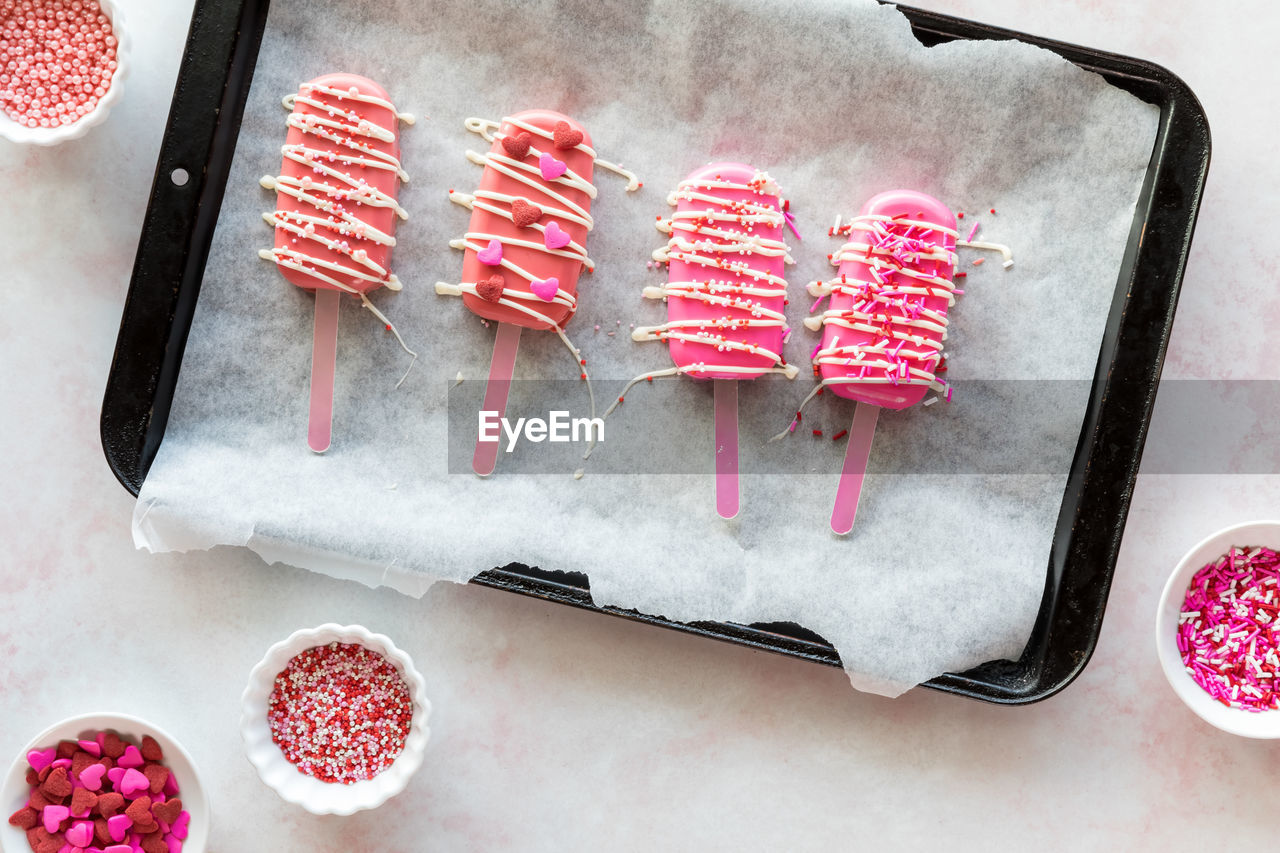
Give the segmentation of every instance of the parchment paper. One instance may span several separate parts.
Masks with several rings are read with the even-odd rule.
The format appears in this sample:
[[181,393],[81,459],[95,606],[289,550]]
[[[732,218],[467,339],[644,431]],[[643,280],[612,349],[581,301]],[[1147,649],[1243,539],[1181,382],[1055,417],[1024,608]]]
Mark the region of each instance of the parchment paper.
[[[861,0],[540,2],[353,0],[334,6],[279,0],[272,7],[166,435],[136,507],[136,544],[159,552],[243,544],[274,560],[419,595],[436,579],[459,581],[510,561],[589,574],[594,600],[682,620],[795,621],[835,644],[856,687],[892,695],[941,672],[1021,652],[1040,601],[1053,529],[1089,383],[1075,382],[1050,430],[1031,381],[993,410],[978,398],[882,415],[871,467],[899,471],[898,448],[936,448],[930,471],[869,476],[855,531],[840,539],[826,527],[845,445],[828,438],[849,424],[853,404],[824,395],[789,440],[767,444],[811,387],[807,357],[819,337],[800,326],[810,304],[802,285],[829,275],[830,225],[878,191],[905,186],[933,194],[981,225],[980,236],[1012,245],[1017,261],[1010,272],[965,250],[966,292],[953,311],[949,341],[952,379],[1087,379],[1092,375],[1135,200],[1153,147],[1158,111],[1047,52],[1013,42],[965,42],[924,49],[897,10]],[[469,212],[447,201],[447,188],[474,189],[481,172],[462,155],[487,144],[463,128],[467,116],[494,118],[537,105],[570,113],[590,130],[599,154],[637,170],[646,186],[628,195],[623,181],[599,169],[589,250],[599,269],[581,283],[579,312],[567,329],[588,360],[599,398],[609,400],[631,376],[670,364],[663,344],[631,342],[628,326],[662,322],[666,307],[639,294],[664,276],[644,264],[663,238],[652,226],[671,188],[694,167],[714,159],[741,159],[769,171],[790,197],[804,242],[793,240],[790,360],[805,368],[795,382],[773,376],[740,385],[744,509],[732,523],[716,517],[710,475],[654,473],[636,458],[633,474],[510,473],[485,480],[447,468],[446,405],[456,375],[479,381],[487,374],[494,332],[432,283],[459,280],[462,257],[447,242],[465,231]],[[419,123],[403,130],[403,162],[413,178],[400,197],[412,218],[400,227],[392,264],[406,289],[372,297],[422,356],[398,390],[408,358],[372,316],[347,300],[341,318],[333,448],[318,457],[304,443],[313,300],[255,254],[272,239],[259,214],[275,205],[256,180],[278,171],[286,117],[279,99],[305,80],[338,69],[378,79]],[[662,390],[639,387],[615,417],[595,459],[628,452],[628,434],[712,447],[711,386],[681,378]],[[998,441],[1034,417],[1046,462],[1031,474],[947,472],[948,447],[930,433],[939,418],[986,424],[970,441]],[[529,379],[571,379],[570,358],[554,335],[524,332],[516,376]]]

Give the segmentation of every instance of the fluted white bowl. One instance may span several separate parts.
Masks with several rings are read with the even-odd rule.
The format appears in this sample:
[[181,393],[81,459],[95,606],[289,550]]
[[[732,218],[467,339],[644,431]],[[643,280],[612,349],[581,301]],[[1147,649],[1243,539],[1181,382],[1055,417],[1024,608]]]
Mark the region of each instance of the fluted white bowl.
[[122,85],[130,69],[130,37],[127,25],[117,0],[97,0],[103,12],[110,19],[113,33],[117,39],[116,52],[117,67],[112,76],[110,86],[93,110],[75,122],[50,128],[31,128],[17,123],[0,112],[0,136],[18,144],[30,144],[40,146],[50,146],[83,136],[92,128],[105,120],[112,107],[119,98],[122,90]]
[[[188,838],[183,842],[183,853],[204,853],[209,836],[210,803],[190,755],[172,736],[153,724],[134,716],[117,713],[91,713],[66,719],[48,728],[30,740],[13,762],[0,790],[0,808],[5,819],[26,804],[30,789],[26,782],[27,756],[29,752],[54,746],[62,739],[89,739],[98,732],[111,731],[138,744],[143,735],[152,735],[164,753],[164,764],[170,769],[180,788],[179,797],[190,817]],[[0,851],[29,851],[30,847],[22,830],[5,822],[0,828]]]
[[[312,629],[303,629],[271,647],[252,671],[242,698],[241,732],[249,759],[263,781],[283,799],[316,814],[348,815],[361,810],[375,808],[403,790],[422,763],[429,732],[427,721],[432,707],[425,695],[424,685],[409,656],[398,648],[384,635],[372,633],[362,626],[327,623]],[[384,656],[399,672],[409,689],[413,704],[411,725],[403,750],[390,766],[373,778],[349,784],[327,783],[299,771],[272,740],[267,714],[275,678],[295,656],[308,649],[333,642],[360,645]]]

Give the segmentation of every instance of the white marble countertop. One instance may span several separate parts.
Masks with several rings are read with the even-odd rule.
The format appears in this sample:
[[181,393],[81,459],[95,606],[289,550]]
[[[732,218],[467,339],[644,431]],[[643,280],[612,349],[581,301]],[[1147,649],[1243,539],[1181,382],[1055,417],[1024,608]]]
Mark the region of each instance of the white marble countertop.
[[[1196,541],[1226,523],[1279,515],[1280,476],[1140,476],[1097,653],[1078,681],[1053,699],[1025,708],[1002,708],[919,689],[893,701],[852,692],[842,672],[476,587],[439,585],[420,601],[262,562],[248,550],[157,556],[135,552],[128,532],[132,502],[105,465],[98,435],[98,410],[191,6],[174,0],[120,0],[134,31],[135,62],[127,91],[107,124],[57,149],[21,149],[0,140],[0,242],[6,254],[0,306],[0,416],[3,563],[0,620],[0,755],[6,763],[34,733],[62,717],[93,710],[122,710],[154,720],[180,739],[194,756],[213,798],[215,852],[639,849],[847,849],[873,838],[875,847],[987,849],[1180,849],[1201,837],[1241,846],[1274,841],[1269,794],[1280,782],[1276,745],[1221,735],[1179,704],[1159,673],[1151,636],[1157,595],[1173,563]],[[1280,273],[1270,229],[1280,218],[1274,110],[1280,75],[1272,43],[1280,12],[1261,0],[1210,10],[1195,1],[1050,4],[1021,0],[925,0],[928,8],[1156,61],[1183,77],[1202,100],[1214,131],[1213,164],[1164,377],[1274,378],[1280,372],[1263,334],[1240,334],[1241,323],[1280,322]],[[280,801],[259,782],[245,757],[237,730],[239,694],[265,648],[302,625],[354,621],[391,635],[417,662],[435,706],[425,764],[405,793],[375,812],[344,818],[315,818]]]

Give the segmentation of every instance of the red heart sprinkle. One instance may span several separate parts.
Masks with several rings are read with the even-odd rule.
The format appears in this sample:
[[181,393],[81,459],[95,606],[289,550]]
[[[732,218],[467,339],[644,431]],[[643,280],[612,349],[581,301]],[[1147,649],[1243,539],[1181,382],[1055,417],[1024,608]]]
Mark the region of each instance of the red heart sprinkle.
[[518,227],[526,227],[536,222],[543,214],[543,210],[521,198],[516,198],[512,203],[512,213],[513,223]]
[[140,751],[142,755],[147,761],[158,762],[163,760],[163,752],[158,742],[151,735],[143,735],[141,742]]
[[475,287],[477,296],[486,301],[495,302],[499,302],[505,286],[505,282],[503,276],[499,275],[495,275],[477,282]]
[[115,792],[110,792],[99,796],[97,807],[98,813],[104,818],[108,818],[116,814],[125,805],[125,799],[122,794]]
[[582,131],[573,129],[566,121],[559,121],[554,128],[553,138],[554,146],[559,149],[570,149],[575,147],[583,141],[583,135]]
[[183,809],[182,801],[178,798],[176,798],[157,804],[152,807],[152,814],[157,819],[171,825],[177,820]]
[[38,787],[31,790],[28,800],[28,805],[34,809],[41,810],[46,806],[54,803],[56,799],[46,797]]
[[169,769],[159,764],[149,764],[143,767],[142,771],[150,783],[149,788],[150,793],[155,794],[160,793],[169,777]]
[[501,141],[502,146],[508,155],[513,159],[520,160],[526,156],[530,148],[532,140],[532,135],[528,132],[522,132],[514,136],[507,135],[503,137]]
[[39,812],[35,809],[27,806],[20,809],[10,816],[8,820],[9,824],[16,826],[24,830],[29,830],[38,824],[40,820]]
[[145,795],[139,797],[131,803],[125,810],[125,814],[137,825],[147,825],[154,822],[151,812],[151,801],[150,797]]
[[70,808],[73,817],[83,817],[98,803],[98,796],[86,788],[76,788],[73,792],[71,799]]
[[104,736],[103,747],[103,754],[113,759],[119,758],[124,752],[127,745],[115,732],[106,732]]
[[68,777],[67,767],[61,766],[53,769],[43,783],[41,791],[48,797],[55,797],[60,798],[68,796],[72,793],[73,787]]
[[87,767],[98,762],[98,758],[83,750],[79,750],[71,756],[72,761],[71,772],[72,776],[78,778],[81,772]]
[[169,848],[168,844],[164,841],[161,833],[157,830],[143,838],[140,845],[144,853],[168,853]]
[[58,759],[69,758],[79,749],[79,744],[73,740],[65,739],[58,742],[56,746],[56,756]]
[[108,824],[105,818],[97,817],[94,820],[94,838],[97,845],[105,847],[113,843],[113,839],[111,839]]

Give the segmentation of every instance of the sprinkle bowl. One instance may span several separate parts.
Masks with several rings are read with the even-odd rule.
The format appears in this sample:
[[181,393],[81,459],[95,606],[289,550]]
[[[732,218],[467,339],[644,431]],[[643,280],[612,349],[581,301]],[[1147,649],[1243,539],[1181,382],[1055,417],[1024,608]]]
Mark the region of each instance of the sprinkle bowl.
[[[427,723],[431,710],[422,679],[408,655],[396,647],[388,637],[373,633],[360,626],[327,623],[312,629],[302,629],[271,647],[251,672],[248,684],[242,696],[241,734],[246,746],[248,757],[263,781],[283,799],[315,814],[349,815],[360,810],[375,808],[402,791],[422,763],[430,732]],[[276,676],[285,669],[293,658],[306,650],[335,643],[358,645],[381,655],[394,667],[408,688],[412,701],[412,718],[402,751],[391,764],[372,778],[347,784],[326,782],[300,772],[273,740],[267,715]]]
[[[0,789],[0,802],[6,818],[25,804],[30,790],[26,783],[27,755],[31,751],[48,748],[65,739],[87,739],[98,732],[111,731],[136,743],[145,735],[151,735],[159,744],[164,754],[164,764],[169,767],[180,790],[183,807],[190,815],[188,835],[182,846],[183,853],[204,853],[209,835],[210,803],[191,757],[173,737],[152,723],[130,715],[115,713],[91,713],[66,719],[44,730],[29,741],[15,759]],[[6,822],[0,826],[0,851],[29,851],[30,847],[22,830]]]
[[1197,544],[1183,557],[1171,574],[1161,595],[1156,615],[1156,648],[1163,672],[1178,697],[1199,717],[1223,731],[1240,736],[1262,739],[1280,738],[1280,710],[1252,711],[1223,704],[1198,684],[1186,670],[1178,644],[1179,625],[1185,596],[1193,578],[1203,567],[1226,554],[1231,547],[1244,548],[1262,547],[1280,551],[1280,521],[1258,521],[1235,525],[1214,533]]
[[84,136],[91,128],[103,122],[120,95],[122,85],[131,68],[129,29],[120,8],[120,0],[96,0],[102,12],[110,21],[112,33],[117,41],[115,46],[117,67],[112,73],[109,86],[103,96],[92,110],[79,119],[68,124],[51,127],[29,127],[19,124],[0,111],[0,137],[18,144],[29,144],[39,146],[51,146]]

